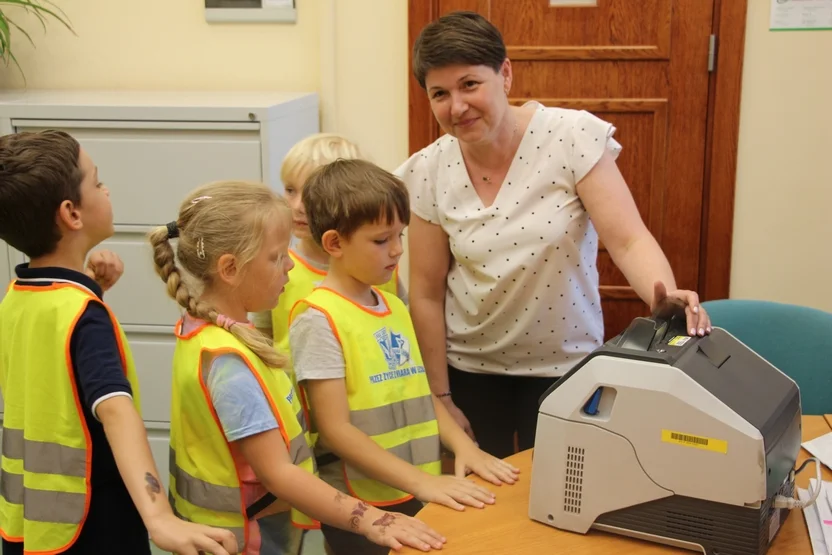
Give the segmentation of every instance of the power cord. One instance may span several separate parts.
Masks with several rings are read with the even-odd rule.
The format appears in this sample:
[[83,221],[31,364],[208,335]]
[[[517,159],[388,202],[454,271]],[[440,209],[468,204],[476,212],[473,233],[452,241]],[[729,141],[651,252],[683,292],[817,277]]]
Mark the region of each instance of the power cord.
[[809,462],[814,461],[816,468],[816,487],[814,490],[809,486],[810,498],[806,501],[802,501],[798,499],[781,495],[777,495],[774,500],[774,508],[796,509],[802,509],[815,503],[820,493],[822,484],[821,463],[816,457],[810,457],[796,470],[791,471],[791,480],[805,468]]

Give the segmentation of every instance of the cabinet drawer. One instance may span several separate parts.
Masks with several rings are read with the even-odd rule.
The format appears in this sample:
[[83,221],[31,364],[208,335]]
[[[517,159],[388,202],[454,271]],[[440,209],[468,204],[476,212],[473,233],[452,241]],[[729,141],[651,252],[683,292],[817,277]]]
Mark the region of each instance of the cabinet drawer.
[[17,120],[16,131],[37,131],[46,127],[62,129],[75,137],[97,165],[100,179],[110,190],[116,224],[133,225],[165,223],[175,218],[179,205],[186,194],[194,188],[207,182],[229,179],[262,181],[261,148],[259,123],[234,123],[190,124],[183,122],[90,122]]
[[142,419],[149,423],[168,423],[170,419],[171,397],[172,365],[175,343],[173,328],[155,330],[148,328],[125,326],[125,332],[135,362],[141,397]]
[[122,325],[153,325],[171,328],[180,317],[179,304],[167,295],[166,285],[155,272],[152,256],[152,248],[146,237],[149,227],[118,228],[113,236],[99,245],[95,250],[106,249],[115,252],[124,262],[124,272],[117,284],[104,294],[104,299],[113,310]]

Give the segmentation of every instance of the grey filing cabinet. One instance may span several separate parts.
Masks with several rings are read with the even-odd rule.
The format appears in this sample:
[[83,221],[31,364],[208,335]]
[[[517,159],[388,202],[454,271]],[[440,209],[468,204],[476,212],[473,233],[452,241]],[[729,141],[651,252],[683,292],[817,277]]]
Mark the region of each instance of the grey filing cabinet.
[[[101,180],[109,188],[114,211],[115,235],[101,246],[120,254],[126,269],[119,283],[104,296],[125,329],[135,358],[141,388],[143,416],[158,469],[167,488],[168,475],[171,363],[174,345],[173,326],[180,315],[177,304],[167,297],[164,286],[154,271],[150,248],[144,236],[153,227],[174,220],[183,197],[196,186],[215,180],[238,179],[262,181],[281,194],[284,190],[279,175],[283,157],[295,142],[319,130],[319,100],[316,93],[226,92],[45,91],[32,90],[0,92],[0,134],[48,129],[62,129],[76,137],[98,167]],[[14,265],[25,259],[21,254],[0,242],[0,279],[5,287],[13,272]]]

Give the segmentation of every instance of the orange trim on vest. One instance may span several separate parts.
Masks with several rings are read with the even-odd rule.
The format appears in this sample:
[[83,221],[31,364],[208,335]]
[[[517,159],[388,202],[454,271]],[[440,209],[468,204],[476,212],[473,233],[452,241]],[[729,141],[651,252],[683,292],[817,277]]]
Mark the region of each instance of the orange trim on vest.
[[[315,289],[328,291],[350,303],[359,309],[375,317],[384,317],[391,314],[391,309],[384,296],[376,287],[371,287],[376,296],[385,306],[386,310],[382,312],[378,312],[361,305],[338,292],[328,287],[319,286]],[[326,314],[326,311],[316,305],[307,302],[308,306],[313,306],[317,309]],[[292,308],[291,314],[297,305],[300,301],[298,301]],[[332,326],[332,322],[330,318],[330,323]],[[301,300],[306,302],[306,299]]]
[[300,255],[293,249],[289,249],[289,253],[292,255],[294,260],[299,263],[307,269],[312,272],[318,275],[322,276],[326,276],[327,272],[313,266],[308,262],[304,256]]
[[[210,393],[203,379],[203,374],[201,370],[202,364],[202,358],[205,353],[217,354],[232,353],[239,354],[230,349],[223,349],[215,351],[204,349],[200,352],[200,356],[196,370],[201,388],[208,408],[216,425],[221,432],[223,429],[213,404]],[[235,461],[234,467],[238,483],[241,486],[243,482],[241,476],[240,469]],[[248,545],[249,541],[249,530],[248,526],[243,526],[244,541],[244,545]],[[246,515],[246,508],[245,501],[242,495],[240,497],[240,510],[242,515]],[[188,337],[192,337],[207,326],[202,326],[193,331]],[[224,433],[222,433],[223,438],[230,453],[231,450]]]
[[[78,321],[85,312],[89,302],[94,299],[89,298],[82,306],[69,328],[69,332],[66,337],[65,348],[66,365],[69,373],[69,381],[72,387],[72,392],[80,422],[85,437],[86,457],[85,479],[86,485],[85,504],[83,516],[74,536],[67,545],[61,547],[51,551],[40,552],[24,550],[24,555],[34,554],[45,555],[50,555],[64,552],[73,546],[77,540],[82,530],[89,512],[92,491],[91,482],[92,450],[92,441],[87,423],[85,419],[76,381],[73,372],[73,367],[71,357],[71,339]],[[76,287],[70,284],[61,284],[57,287],[48,285],[47,289],[59,289],[65,286]],[[75,287],[80,290],[91,295],[86,289]],[[43,290],[43,288],[34,287],[38,290]]]

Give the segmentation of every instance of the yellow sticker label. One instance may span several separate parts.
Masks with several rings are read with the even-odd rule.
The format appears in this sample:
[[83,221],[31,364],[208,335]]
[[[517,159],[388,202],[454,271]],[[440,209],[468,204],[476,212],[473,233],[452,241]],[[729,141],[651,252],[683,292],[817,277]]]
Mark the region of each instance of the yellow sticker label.
[[728,444],[726,441],[667,430],[662,430],[662,441],[679,445],[727,454],[728,448]]
[[668,345],[677,346],[682,346],[688,342],[692,338],[689,336],[674,336],[669,342],[668,340]]

